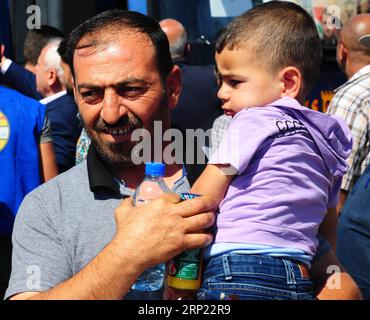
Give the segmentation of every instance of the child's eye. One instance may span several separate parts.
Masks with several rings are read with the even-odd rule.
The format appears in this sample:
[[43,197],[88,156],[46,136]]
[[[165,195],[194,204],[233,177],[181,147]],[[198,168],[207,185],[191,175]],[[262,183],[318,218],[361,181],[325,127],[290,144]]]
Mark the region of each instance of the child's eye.
[[230,80],[229,83],[231,87],[235,87],[241,83],[241,81],[239,80]]

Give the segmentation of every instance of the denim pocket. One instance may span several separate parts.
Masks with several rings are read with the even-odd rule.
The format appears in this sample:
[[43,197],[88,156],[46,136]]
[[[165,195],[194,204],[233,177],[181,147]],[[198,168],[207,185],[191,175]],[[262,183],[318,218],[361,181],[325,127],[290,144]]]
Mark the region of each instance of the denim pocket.
[[[207,281],[207,284],[202,288],[205,300],[211,300],[215,299],[220,300],[283,300],[289,300],[312,299],[312,293],[299,293],[293,290],[286,290],[282,288],[286,286],[283,282],[280,288],[271,286],[276,285],[276,281],[275,284],[265,285],[269,282],[265,280],[259,280],[258,277],[247,277],[241,276],[241,282],[239,282],[238,277],[234,273],[232,282],[221,279],[214,279],[211,281]],[[244,283],[249,282],[251,283]]]
[[[220,257],[212,258],[207,265],[204,275],[204,280],[201,288],[198,293],[198,299],[203,300],[292,300],[313,299],[312,288],[312,283],[307,279],[301,277],[299,267],[291,261],[272,257],[230,254]],[[225,259],[228,262],[225,268]]]

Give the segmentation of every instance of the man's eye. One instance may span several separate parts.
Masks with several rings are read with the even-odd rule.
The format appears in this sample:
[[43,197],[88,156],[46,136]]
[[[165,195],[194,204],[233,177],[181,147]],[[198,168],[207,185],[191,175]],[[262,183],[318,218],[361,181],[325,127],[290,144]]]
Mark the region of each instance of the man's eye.
[[103,95],[101,92],[93,90],[91,90],[89,91],[81,92],[81,95],[84,101],[91,104],[97,103],[102,100],[103,96]]
[[133,98],[131,97],[136,97],[144,93],[145,89],[146,88],[141,87],[137,87],[133,86],[131,87],[126,87],[120,88],[118,89],[119,95],[123,96],[124,97]]

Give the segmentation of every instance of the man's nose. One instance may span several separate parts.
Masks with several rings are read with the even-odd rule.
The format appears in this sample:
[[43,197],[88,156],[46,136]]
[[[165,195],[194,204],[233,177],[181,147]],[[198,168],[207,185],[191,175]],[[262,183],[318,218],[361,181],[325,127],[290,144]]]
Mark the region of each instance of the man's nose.
[[104,121],[108,124],[114,125],[115,124],[127,113],[127,111],[126,107],[122,104],[121,99],[121,98],[114,90],[110,90],[108,89],[105,93],[101,112],[101,116]]

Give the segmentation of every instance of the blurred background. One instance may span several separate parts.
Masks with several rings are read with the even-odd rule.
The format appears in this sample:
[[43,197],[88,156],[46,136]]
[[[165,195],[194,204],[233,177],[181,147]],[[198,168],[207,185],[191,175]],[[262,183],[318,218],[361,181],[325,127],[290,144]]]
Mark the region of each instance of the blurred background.
[[[192,49],[187,57],[190,64],[196,65],[213,64],[213,47],[215,39],[219,30],[233,19],[233,17],[263,2],[263,0],[77,0],[0,0],[0,41],[6,44],[6,55],[22,65],[24,61],[23,52],[23,44],[27,30],[27,22],[35,23],[38,18],[42,25],[52,25],[67,34],[80,23],[100,12],[113,8],[125,9],[138,11],[153,17],[158,21],[164,18],[173,18],[179,20],[187,30]],[[330,25],[340,27],[340,21],[344,21],[354,15],[369,11],[370,5],[370,0],[294,0],[313,16],[323,43],[324,59],[320,80],[309,96],[306,103],[310,107],[324,112],[333,95],[333,89],[345,82],[345,78],[337,66],[335,57],[336,51],[336,45],[335,28],[330,28]],[[31,6],[38,6],[40,14],[35,18],[36,11]]]

